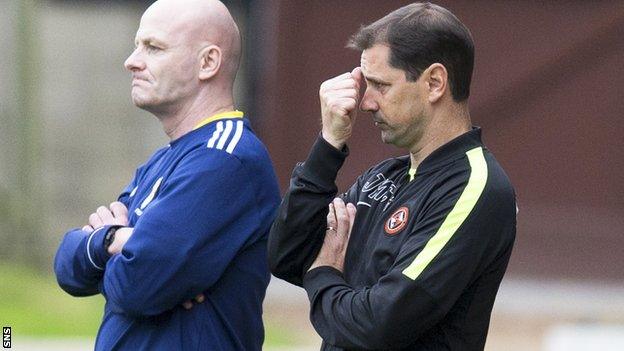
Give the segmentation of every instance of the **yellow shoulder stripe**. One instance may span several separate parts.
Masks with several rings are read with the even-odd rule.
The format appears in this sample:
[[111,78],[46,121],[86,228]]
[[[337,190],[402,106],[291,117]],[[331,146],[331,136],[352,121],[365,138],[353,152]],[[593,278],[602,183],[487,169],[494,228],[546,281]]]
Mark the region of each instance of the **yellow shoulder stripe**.
[[241,118],[245,115],[242,111],[236,110],[234,111],[229,111],[216,114],[205,119],[204,119],[196,125],[193,129],[194,130],[199,128],[207,124],[217,120],[229,118]]
[[481,147],[477,147],[466,152],[471,169],[471,173],[467,184],[455,205],[446,218],[436,233],[427,243],[423,249],[416,257],[412,263],[402,273],[414,281],[420,275],[445,246],[466,219],[476,204],[484,189],[487,181],[488,173],[487,164]]

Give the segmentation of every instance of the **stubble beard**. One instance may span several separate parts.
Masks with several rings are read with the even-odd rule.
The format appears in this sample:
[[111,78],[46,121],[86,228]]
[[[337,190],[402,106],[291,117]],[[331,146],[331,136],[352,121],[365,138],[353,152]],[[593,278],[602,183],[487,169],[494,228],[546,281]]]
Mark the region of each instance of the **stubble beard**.
[[135,92],[133,87],[133,91],[131,93],[131,98],[135,106],[141,109],[152,113],[158,110],[159,103],[155,97],[151,94],[144,92]]

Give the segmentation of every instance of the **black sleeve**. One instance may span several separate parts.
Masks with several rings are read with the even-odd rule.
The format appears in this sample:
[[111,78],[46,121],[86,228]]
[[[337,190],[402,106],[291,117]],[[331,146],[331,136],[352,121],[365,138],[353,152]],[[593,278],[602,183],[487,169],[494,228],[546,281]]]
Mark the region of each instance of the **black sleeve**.
[[[415,341],[417,337],[440,321],[453,306],[461,294],[486,266],[490,269],[495,265],[506,266],[513,242],[515,215],[513,208],[513,198],[504,197],[502,206],[499,194],[482,194],[472,208],[463,208],[464,213],[456,213],[464,207],[466,196],[461,197],[465,183],[445,184],[450,187],[446,195],[433,203],[422,220],[417,222],[399,252],[391,269],[370,287],[355,289],[345,282],[342,273],[331,267],[318,267],[306,273],[303,284],[311,303],[311,322],[325,342],[342,348],[385,349],[406,347]],[[464,215],[464,219],[456,223]]]
[[289,188],[282,201],[278,211],[278,215],[272,226],[269,236],[268,247],[269,266],[273,275],[296,285],[302,286],[303,276],[316,257],[322,245],[326,226],[326,219],[329,204],[337,194],[337,188],[335,182],[338,171],[348,155],[348,149],[338,150],[319,136],[305,162],[296,166],[291,177]]

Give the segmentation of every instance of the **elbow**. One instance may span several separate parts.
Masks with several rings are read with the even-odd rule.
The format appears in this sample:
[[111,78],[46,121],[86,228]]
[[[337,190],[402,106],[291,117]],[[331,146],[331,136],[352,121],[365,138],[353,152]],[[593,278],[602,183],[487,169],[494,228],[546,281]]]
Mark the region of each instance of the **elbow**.
[[284,264],[283,263],[285,257],[284,253],[287,252],[283,246],[280,237],[279,225],[277,222],[273,224],[268,237],[267,253],[268,263],[269,269],[273,275],[280,278],[283,271]]
[[58,254],[56,255],[54,263],[54,271],[58,285],[65,292],[75,297],[79,297],[90,296],[99,293],[96,281],[95,284],[92,280],[97,281],[97,278],[93,278],[84,274],[81,274],[80,267],[75,267],[79,264],[71,260],[65,259]]
[[108,296],[108,300],[111,304],[111,308],[114,312],[126,315],[127,316],[138,319],[151,317],[160,314],[160,313],[155,312],[153,306],[143,298],[134,294],[130,293],[115,297]]
[[270,272],[277,277],[280,277],[281,273],[281,267],[282,265],[276,250],[269,246],[268,251],[268,264]]
[[398,324],[386,323],[383,325],[379,325],[376,331],[371,334],[371,344],[366,346],[367,348],[380,349],[402,349],[408,347],[416,342],[420,334],[418,331],[419,326],[411,325],[406,330]]
[[290,258],[282,252],[280,252],[279,248],[269,245],[268,254],[268,266],[272,275],[278,278],[293,284],[301,286],[302,282],[302,276],[300,266],[298,270],[296,265],[297,259],[295,258]]
[[435,314],[435,311],[430,311],[426,314],[413,311],[407,314],[407,310],[400,311],[396,311],[387,310],[375,319],[372,330],[368,334],[370,337],[369,344],[365,348],[380,349],[403,349],[411,346],[418,341],[423,332],[427,331],[432,325],[432,321],[431,317]]
[[268,266],[270,271],[274,276],[284,280],[288,280],[287,278],[291,275],[292,267],[288,263],[284,256],[279,254],[274,250],[269,249],[268,256]]
[[61,289],[70,295],[76,297],[82,297],[95,295],[99,292],[97,288],[93,287],[93,288],[86,287],[83,285],[77,284],[73,281],[63,279],[57,276],[57,282]]
[[141,319],[157,316],[169,309],[173,309],[174,305],[165,307],[157,301],[157,298],[144,291],[133,286],[127,286],[125,287],[117,285],[113,287],[105,283],[105,295],[112,311],[116,313],[123,314],[132,318]]
[[[421,333],[417,331],[418,326],[396,324],[391,321],[378,321],[371,329],[364,333],[363,337],[358,341],[353,343],[360,348],[371,350],[402,349],[411,347],[418,339]],[[338,346],[351,347],[353,346],[351,341],[346,343],[345,345],[341,345],[340,340],[335,340],[333,344]]]
[[334,345],[348,348],[352,348],[376,350],[399,349],[413,348],[420,337],[430,326],[426,316],[414,315],[405,310],[386,310],[370,316],[370,322],[362,325],[364,328],[358,332],[348,336],[343,335],[331,332],[332,328],[327,328],[330,330],[329,335],[322,335],[324,339]]
[[286,281],[292,284],[300,286],[302,285],[303,278],[300,269],[290,261],[291,263],[287,260],[270,254],[268,261],[269,265],[269,269],[272,275],[278,278]]

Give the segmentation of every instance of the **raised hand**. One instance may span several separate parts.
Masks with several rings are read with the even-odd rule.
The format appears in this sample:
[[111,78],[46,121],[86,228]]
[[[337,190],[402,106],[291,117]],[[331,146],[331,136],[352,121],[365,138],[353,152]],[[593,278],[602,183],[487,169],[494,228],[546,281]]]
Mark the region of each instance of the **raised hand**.
[[360,88],[363,78],[360,67],[356,67],[351,71],[328,80],[322,83],[319,91],[322,119],[322,135],[324,139],[337,149],[342,149],[351,135],[357,111],[360,95]]

